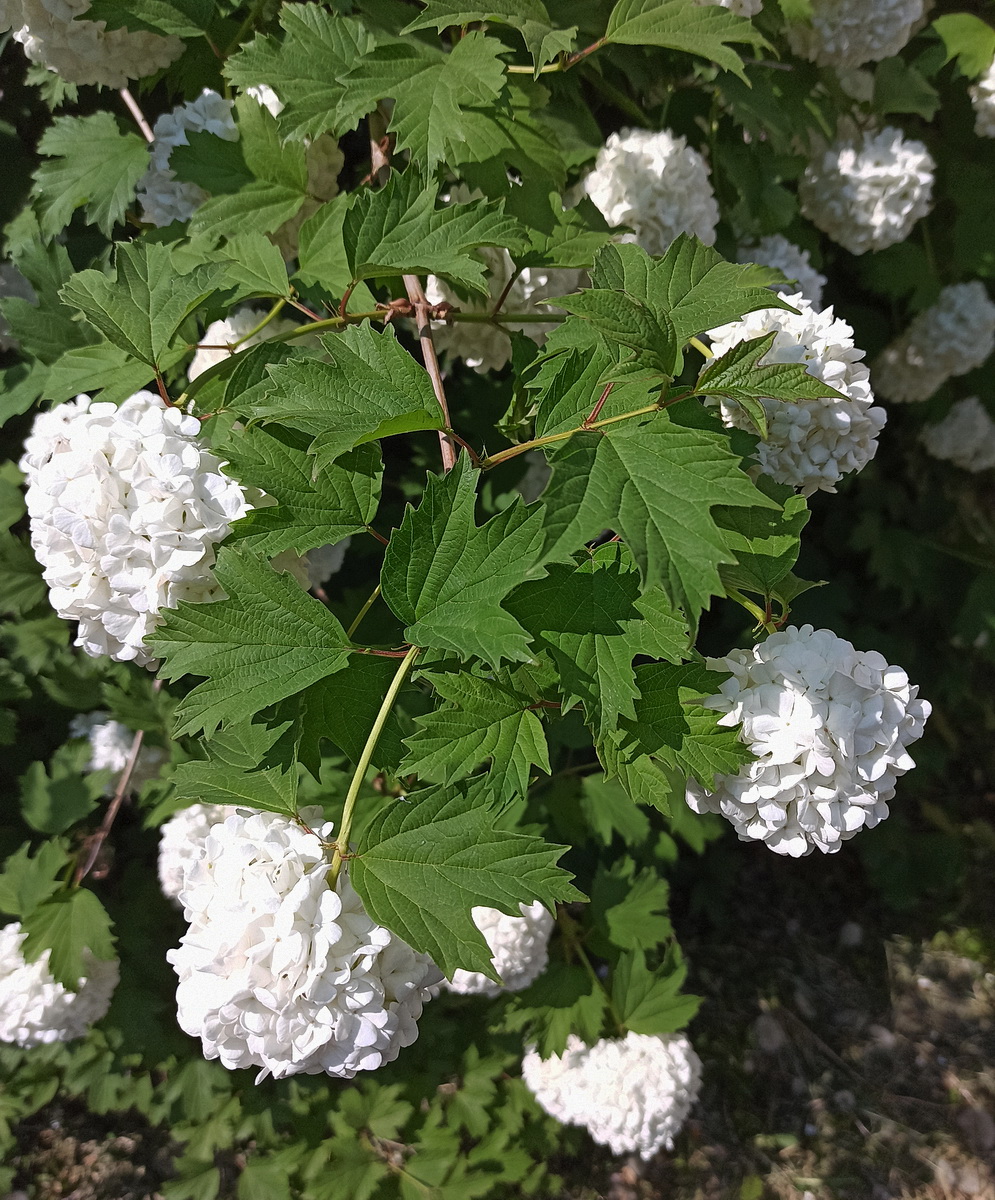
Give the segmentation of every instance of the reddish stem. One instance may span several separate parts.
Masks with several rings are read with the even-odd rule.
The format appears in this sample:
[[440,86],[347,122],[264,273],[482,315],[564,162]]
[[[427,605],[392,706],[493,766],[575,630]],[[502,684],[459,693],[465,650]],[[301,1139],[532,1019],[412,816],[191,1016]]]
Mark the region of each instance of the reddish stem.
[[582,428],[587,429],[597,420],[604,405],[614,386],[614,382],[610,382],[605,387],[599,399],[591,412],[582,424]]

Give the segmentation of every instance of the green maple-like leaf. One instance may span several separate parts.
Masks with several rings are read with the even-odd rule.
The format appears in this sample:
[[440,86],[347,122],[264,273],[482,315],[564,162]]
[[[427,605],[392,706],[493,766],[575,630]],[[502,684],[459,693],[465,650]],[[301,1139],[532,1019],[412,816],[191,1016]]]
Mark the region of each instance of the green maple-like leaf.
[[637,846],[645,841],[650,831],[650,823],[648,817],[632,800],[618,781],[609,779],[602,775],[594,775],[583,778],[579,806],[590,829],[604,846],[610,846],[617,831],[626,845]]
[[503,1026],[510,1031],[522,1033],[526,1042],[535,1044],[542,1057],[562,1054],[571,1034],[579,1036],[589,1045],[601,1036],[608,998],[606,992],[582,967],[554,961],[528,989],[508,997]]
[[787,486],[777,484],[764,475],[757,480],[758,488],[781,506],[781,512],[768,509],[715,509],[716,520],[727,532],[730,547],[736,555],[736,564],[721,566],[720,574],[727,587],[755,592],[767,598],[773,596],[778,584],[787,577],[795,565],[800,549],[800,536],[809,518],[807,501]]
[[56,893],[33,909],[23,918],[22,925],[27,934],[21,948],[26,961],[36,961],[47,948],[51,950],[48,968],[54,979],[74,992],[85,973],[84,951],[88,949],[96,958],[107,960],[115,958],[111,919],[96,896],[87,889],[77,888]]
[[617,779],[629,797],[635,804],[652,806],[669,817],[684,806],[687,777],[680,767],[653,759],[634,743],[624,730],[608,731],[596,748],[607,777]]
[[546,739],[540,719],[530,707],[532,699],[495,680],[463,675],[432,675],[431,682],[446,704],[416,720],[417,732],[405,742],[409,752],[400,769],[401,774],[413,773],[428,781],[448,784],[469,774],[486,759],[492,759],[487,778],[498,800],[526,793],[533,765],[548,773],[550,769]]
[[576,25],[566,29],[555,29],[549,14],[541,0],[497,0],[489,5],[475,5],[464,0],[429,0],[425,8],[419,16],[405,27],[403,33],[426,28],[434,28],[440,31],[452,26],[464,26],[472,22],[485,22],[506,25],[519,30],[537,69],[561,52],[570,51],[577,31]]
[[43,841],[32,858],[29,854],[30,843],[24,843],[7,858],[0,876],[0,912],[18,917],[24,917],[63,886],[60,878],[70,862],[66,840],[56,838]]
[[276,767],[260,770],[241,770],[225,762],[207,761],[190,761],[177,766],[171,778],[176,799],[205,804],[236,805],[278,813],[293,817],[297,811],[297,772]]
[[626,857],[612,863],[610,867],[599,866],[591,892],[591,912],[596,921],[604,925],[611,944],[624,950],[652,950],[674,934],[668,915],[669,889],[668,882],[651,869],[638,870],[633,859]]
[[165,619],[149,642],[154,654],[165,659],[162,675],[172,680],[188,673],[207,677],[180,702],[176,712],[176,733],[213,732],[221,722],[239,721],[342,669],[347,664],[349,642],[341,625],[323,604],[308,595],[292,577],[275,572],[264,559],[233,548],[222,548],[214,574],[229,599],[203,604],[184,603],[165,611]]
[[393,532],[385,557],[381,582],[383,599],[407,627],[405,637],[416,646],[453,652],[464,658],[479,657],[496,669],[502,659],[525,662],[530,656],[526,629],[500,604],[512,588],[523,581],[534,562],[542,538],[539,512],[531,514],[517,501],[479,528],[474,517],[478,473],[463,454],[446,477],[429,476],[424,496],[418,509],[407,508],[401,527]]
[[396,802],[372,820],[359,856],[350,862],[350,876],[370,915],[420,951],[428,954],[450,978],[457,967],[481,972],[496,980],[489,947],[470,917],[474,906],[489,906],[511,915],[520,915],[519,904],[541,901],[547,906],[582,898],[570,882],[570,874],[555,864],[565,848],[545,843],[539,838],[496,828],[497,811],[484,781],[456,788],[433,787]]
[[87,9],[89,21],[104,20],[108,29],[126,28],[133,31],[144,31],[180,37],[197,37],[210,28],[218,13],[217,6],[210,0],[95,0]]
[[651,972],[640,949],[623,955],[614,969],[612,983],[612,998],[614,1007],[626,1028],[636,1033],[654,1035],[670,1033],[684,1028],[696,1013],[701,1003],[700,997],[680,993],[687,971],[674,947],[660,966]]
[[551,302],[588,321],[611,343],[616,343],[634,351],[634,356],[628,356],[632,362],[668,378],[674,374],[677,365],[679,348],[674,327],[666,313],[661,310],[654,312],[641,300],[621,291],[588,287],[576,296],[553,298]]

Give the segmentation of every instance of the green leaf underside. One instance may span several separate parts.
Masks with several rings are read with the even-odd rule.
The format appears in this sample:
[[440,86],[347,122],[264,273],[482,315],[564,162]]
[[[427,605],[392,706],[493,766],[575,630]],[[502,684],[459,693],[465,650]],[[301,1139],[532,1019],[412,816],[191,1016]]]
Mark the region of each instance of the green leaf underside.
[[463,454],[446,477],[429,476],[419,509],[408,508],[386,551],[381,582],[383,599],[406,626],[405,637],[413,644],[427,649],[451,651],[463,658],[479,657],[496,669],[502,660],[525,661],[530,657],[527,632],[500,603],[515,586],[523,581],[534,563],[541,540],[540,513],[529,514],[519,500],[478,528],[474,515],[478,473]]
[[536,837],[494,828],[498,810],[489,797],[486,781],[456,788],[432,787],[391,805],[372,820],[360,855],[350,862],[350,876],[372,918],[391,929],[416,949],[429,954],[449,978],[458,967],[479,972],[497,980],[485,940],[470,918],[473,906],[490,906],[512,915],[519,915],[519,905],[539,900],[551,908],[559,901],[581,899],[567,872],[555,864],[565,847],[551,845]]
[[165,660],[162,675],[171,680],[189,674],[208,676],[177,705],[176,734],[204,731],[209,735],[220,723],[241,720],[341,670],[349,660],[348,640],[338,620],[317,600],[309,596],[291,576],[275,572],[264,559],[233,548],[221,548],[214,574],[229,599],[203,604],[184,603],[165,611],[165,619],[150,642],[153,653]]
[[48,968],[54,979],[74,992],[85,973],[84,950],[88,949],[97,958],[107,960],[114,958],[114,940],[110,918],[96,896],[84,887],[60,892],[35,907],[21,922],[27,935],[20,949],[27,961],[34,961],[51,948]]

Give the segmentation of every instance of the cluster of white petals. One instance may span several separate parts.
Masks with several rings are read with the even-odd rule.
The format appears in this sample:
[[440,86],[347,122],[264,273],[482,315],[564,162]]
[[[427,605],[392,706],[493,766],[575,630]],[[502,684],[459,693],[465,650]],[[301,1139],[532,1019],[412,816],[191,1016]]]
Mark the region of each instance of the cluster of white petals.
[[[800,294],[784,297],[799,313],[776,309],[761,310],[710,331],[712,353],[718,358],[740,343],[775,331],[775,340],[761,363],[795,363],[805,365],[806,372],[847,396],[846,400],[832,397],[791,401],[763,399],[768,421],[768,435],[755,449],[759,472],[770,476],[777,482],[799,488],[806,497],[819,490],[833,492],[842,475],[861,470],[877,451],[877,438],[887,419],[884,409],[875,405],[863,352],[854,346],[851,326],[834,316],[832,307],[819,311]],[[744,410],[732,401],[720,400],[723,422],[729,427],[754,429]]]
[[237,811],[234,806],[215,804],[195,804],[177,812],[161,826],[158,858],[158,876],[163,894],[169,899],[179,903],[178,897],[184,886],[187,870],[203,856],[206,839],[214,825],[221,823]]
[[977,397],[969,397],[956,402],[944,419],[936,424],[927,426],[920,437],[927,450],[933,457],[951,462],[965,470],[975,473],[995,468],[995,422]]
[[975,114],[975,133],[981,137],[995,138],[995,62],[993,62],[986,71],[969,90],[971,101]]
[[936,303],[917,315],[906,330],[885,349],[875,361],[873,371],[875,388],[884,398],[894,402],[919,402],[930,398],[948,378],[964,374],[982,365],[995,349],[995,307],[981,281],[967,283],[950,285],[942,289]]
[[809,252],[802,249],[780,234],[763,237],[759,243],[742,245],[737,252],[737,261],[741,263],[754,263],[780,270],[790,282],[771,285],[771,290],[780,293],[800,293],[816,309],[821,308],[823,289],[827,281],[811,264]]
[[274,319],[257,332],[253,332],[266,316],[266,311],[246,307],[231,313],[225,318],[210,323],[199,341],[195,354],[188,368],[188,380],[193,381],[206,370],[234,354],[249,348],[275,336],[288,332],[296,327],[296,322],[281,318]]
[[153,127],[154,141],[150,146],[151,164],[138,186],[137,195],[142,211],[142,219],[158,227],[188,220],[207,197],[207,193],[196,184],[178,179],[168,163],[175,147],[189,144],[188,134],[206,132],[228,141],[238,141],[238,131],[232,116],[232,103],[215,91],[205,88],[195,100],[187,102],[158,117]]
[[14,40],[22,44],[27,58],[57,73],[68,82],[118,88],[126,86],[129,81],[153,74],[171,64],[183,51],[183,42],[176,37],[123,29],[107,30],[104,21],[74,20],[89,11],[91,0],[0,0],[0,34],[12,29]]
[[708,166],[702,155],[688,145],[685,138],[664,130],[625,129],[611,135],[598,154],[594,168],[584,181],[587,193],[611,226],[628,225],[633,229],[635,242],[651,255],[662,255],[681,232],[692,234],[708,245],[714,244],[719,212],[712,188]]
[[638,1153],[647,1161],[663,1148],[670,1148],[698,1096],[701,1080],[701,1062],[686,1036],[679,1034],[659,1036],[628,1033],[624,1038],[600,1040],[589,1048],[575,1035],[570,1035],[564,1054],[542,1060],[534,1048],[527,1051],[522,1063],[522,1077],[542,1108],[561,1122],[585,1127],[596,1142],[609,1146],[614,1154]]
[[[489,294],[485,300],[474,294],[471,299],[462,299],[443,279],[429,275],[426,286],[426,297],[432,305],[447,303],[463,311],[482,313],[492,311],[497,300],[504,294],[502,309],[507,312],[540,313],[547,297],[570,295],[582,287],[586,279],[586,271],[558,268],[525,268],[518,273],[509,290],[505,291],[516,269],[507,249],[482,247],[477,251],[487,264]],[[540,345],[555,327],[556,322],[502,322],[500,326],[481,322],[455,322],[434,325],[433,335],[436,346],[453,356],[461,358],[479,374],[500,369],[510,360],[511,341],[507,333],[513,330],[524,332]],[[559,309],[548,307],[550,313],[561,313]]]
[[76,991],[70,991],[54,979],[48,968],[50,951],[46,950],[36,961],[25,961],[21,948],[27,935],[18,921],[0,929],[0,1041],[15,1044],[23,1048],[55,1042],[65,1042],[85,1035],[89,1028],[106,1014],[119,978],[119,961],[98,959],[86,949],[83,959],[86,976],[80,980]]
[[821,66],[852,68],[894,56],[906,45],[928,6],[927,0],[812,0],[811,24],[804,22],[789,22],[787,29],[789,41],[794,51]]
[[158,395],[142,390],[118,406],[84,396],[37,415],[19,465],[26,476],[32,546],[50,590],[50,602],[60,616],[80,623],[76,643],[89,654],[148,664],[145,639],[157,623],[159,610],[182,601],[205,602],[219,596],[212,571],[216,545],[249,507],[240,484],[221,472],[221,462],[199,442],[199,421],[165,405]]
[[503,987],[481,973],[458,969],[451,980],[442,985],[450,991],[461,994],[482,994],[493,998],[503,991],[519,991],[529,986],[546,968],[548,961],[548,944],[554,921],[553,917],[540,901],[530,905],[520,904],[521,916],[515,917],[489,907],[477,906],[472,909],[472,919],[485,938],[492,955],[491,963],[501,978]]
[[[133,731],[121,723],[109,718],[109,714],[100,710],[85,714],[78,714],[70,720],[69,730],[71,737],[85,738],[90,742],[91,758],[84,769],[89,772],[107,770],[117,775],[126,768],[135,735]],[[143,745],[131,775],[131,789],[138,790],[146,782],[157,776],[166,757],[161,748]],[[108,790],[112,792],[114,786],[111,782]]]
[[422,1005],[441,978],[431,961],[369,918],[343,867],[333,890],[327,882],[330,857],[322,840],[331,837],[332,823],[321,824],[321,809],[302,810],[301,816],[316,830],[311,832],[284,816],[238,810],[208,832],[197,860],[186,867],[178,897],[190,926],[178,949],[167,954],[179,978],[177,997],[179,1025],[189,1034],[201,1038],[204,1055],[230,1068],[261,1067],[258,1078],[324,1073],[346,1079],[394,1060],[402,1048],[416,1041]]
[[[33,304],[37,302],[37,296],[30,283],[13,262],[0,262],[0,299],[9,298],[24,299]],[[11,335],[9,323],[0,312],[0,352],[18,348],[19,342]]]
[[806,167],[798,188],[802,212],[837,243],[856,255],[880,250],[906,239],[915,223],[931,209],[935,164],[923,142],[904,139],[901,131],[890,126],[878,131],[841,138],[815,154]]
[[825,853],[835,852],[861,829],[873,827],[889,815],[887,801],[894,796],[896,779],[916,765],[905,748],[920,737],[931,708],[901,668],[890,666],[880,652],[861,652],[832,632],[807,626],[786,628],[750,649],[736,650],[724,658],[707,660],[711,669],[733,674],[704,705],[724,714],[718,724],[742,727],[739,737],[756,757],[736,775],[718,776],[713,793],[690,779],[685,799],[695,812],[718,812],[734,825],[740,840],[762,840],[776,853],[798,857],[817,849]]

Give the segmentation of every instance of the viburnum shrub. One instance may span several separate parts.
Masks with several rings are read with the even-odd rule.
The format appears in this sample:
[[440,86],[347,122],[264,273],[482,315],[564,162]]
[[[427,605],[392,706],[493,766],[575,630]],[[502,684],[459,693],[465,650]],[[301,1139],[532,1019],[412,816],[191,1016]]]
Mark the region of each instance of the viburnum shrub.
[[[185,1143],[174,1197],[217,1195],[219,1150],[240,1154],[239,1194],[333,1198],[554,1194],[548,1162],[584,1129],[613,1152],[651,1156],[677,1139],[710,1068],[684,1032],[698,1009],[668,910],[669,883],[727,830],[785,856],[833,852],[904,804],[900,781],[932,707],[974,703],[965,679],[945,684],[914,629],[979,647],[995,612],[995,545],[971,488],[991,466],[993,155],[985,116],[995,31],[976,15],[873,0],[603,0],[576,10],[564,0],[475,7],[452,0],[263,3],[199,0],[0,1],[11,119],[37,140],[4,201],[2,467],[0,737],[17,783],[1,821],[0,1062],[34,1081],[4,1113],[30,1113],[60,1088],[100,1110],[136,1107]],[[958,601],[922,582],[925,561],[950,550]],[[922,614],[898,631],[874,620],[866,596]],[[798,563],[810,504],[816,516],[810,568]]]

